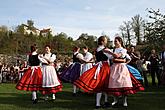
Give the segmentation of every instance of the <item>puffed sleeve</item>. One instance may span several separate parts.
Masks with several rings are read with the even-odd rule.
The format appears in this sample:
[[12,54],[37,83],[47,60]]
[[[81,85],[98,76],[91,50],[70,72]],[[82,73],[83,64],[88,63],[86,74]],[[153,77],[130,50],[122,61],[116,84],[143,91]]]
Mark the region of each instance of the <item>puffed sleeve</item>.
[[127,52],[126,57],[126,59],[131,60],[131,58],[129,54]]
[[49,60],[51,61],[49,62],[54,62],[56,60],[56,56],[57,55],[53,54],[52,55]]
[[120,52],[122,55],[121,57],[124,58],[127,56],[127,50],[125,49],[121,49]]
[[[104,52],[104,53],[108,58],[109,59],[113,59],[113,56],[110,54]],[[113,52],[109,49],[107,48],[104,50],[108,51]]]
[[42,54],[39,54],[38,57],[38,59],[41,61],[39,62],[46,63],[48,64],[48,62],[44,59]]
[[77,54],[79,55],[75,56],[80,59],[84,59],[84,56],[80,53]]
[[93,57],[93,55],[91,53],[87,53],[83,60],[87,62],[91,60]]

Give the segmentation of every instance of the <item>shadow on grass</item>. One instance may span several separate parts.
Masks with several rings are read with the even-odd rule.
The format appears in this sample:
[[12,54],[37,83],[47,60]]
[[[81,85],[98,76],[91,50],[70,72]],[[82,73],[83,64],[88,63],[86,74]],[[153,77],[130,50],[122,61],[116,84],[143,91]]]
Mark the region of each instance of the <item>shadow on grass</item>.
[[23,108],[43,109],[51,109],[49,108],[56,109],[66,109],[85,110],[83,109],[90,110],[94,108],[95,101],[94,96],[95,95],[83,94],[84,93],[79,94],[75,97],[72,96],[72,92],[64,91],[62,92],[60,94],[60,92],[56,94],[56,100],[52,102],[53,101],[48,101],[42,100],[45,98],[40,94],[38,94],[39,98],[38,103],[36,104],[32,104],[30,91],[29,93],[20,94],[22,93],[0,93],[0,104],[12,105]]
[[[4,110],[10,110],[13,108],[15,108],[19,110],[63,110],[90,110],[94,109],[95,103],[95,94],[88,94],[80,93],[73,97],[72,95],[71,88],[72,90],[71,86],[66,85],[68,87],[61,92],[58,92],[56,95],[56,100],[53,102],[49,101],[45,101],[43,100],[44,98],[39,92],[38,94],[39,100],[37,104],[32,104],[31,97],[31,92],[16,91],[18,90],[13,89],[13,93],[10,89],[9,93],[8,90],[0,91],[0,110],[2,105],[6,107],[6,109],[1,109]],[[165,97],[165,88],[163,87],[160,88],[156,87],[148,87],[150,88],[146,88],[145,91],[139,92],[136,94],[128,96],[128,102],[129,108],[128,106],[127,110],[164,110],[165,108],[165,103],[164,105]],[[109,108],[109,110],[126,110],[123,108]],[[109,102],[111,102],[114,100],[113,99],[110,95],[109,97]],[[122,104],[122,97],[119,102]],[[104,98],[102,98],[102,102],[104,102]],[[10,108],[11,104],[14,107]]]

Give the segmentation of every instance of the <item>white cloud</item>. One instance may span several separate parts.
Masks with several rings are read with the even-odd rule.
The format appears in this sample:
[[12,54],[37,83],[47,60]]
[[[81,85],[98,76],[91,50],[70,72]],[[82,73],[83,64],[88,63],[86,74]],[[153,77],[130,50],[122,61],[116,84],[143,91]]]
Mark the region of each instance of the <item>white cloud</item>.
[[92,9],[90,6],[86,6],[84,9],[88,11]]

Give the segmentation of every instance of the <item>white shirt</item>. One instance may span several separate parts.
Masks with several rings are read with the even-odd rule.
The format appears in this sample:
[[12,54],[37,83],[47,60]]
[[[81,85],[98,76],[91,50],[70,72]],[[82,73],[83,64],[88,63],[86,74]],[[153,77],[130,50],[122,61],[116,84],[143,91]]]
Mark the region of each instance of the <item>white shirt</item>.
[[[46,53],[44,54],[42,54],[40,58],[39,58],[42,63],[49,63],[44,59],[45,58],[48,59],[52,64],[56,59],[56,55],[51,53],[47,53],[49,54]],[[41,57],[45,57],[43,58]]]
[[[74,55],[76,55],[76,58],[83,59],[84,58],[82,54],[77,52],[74,52]],[[77,53],[78,53],[78,54]],[[77,55],[76,54],[77,54]]]
[[123,58],[128,57],[129,59],[129,55],[127,54],[127,50],[122,47],[118,48],[115,48],[114,54],[115,53],[121,53],[122,54],[121,58]]
[[88,62],[89,61],[93,58],[93,55],[89,52],[87,52],[83,59]]

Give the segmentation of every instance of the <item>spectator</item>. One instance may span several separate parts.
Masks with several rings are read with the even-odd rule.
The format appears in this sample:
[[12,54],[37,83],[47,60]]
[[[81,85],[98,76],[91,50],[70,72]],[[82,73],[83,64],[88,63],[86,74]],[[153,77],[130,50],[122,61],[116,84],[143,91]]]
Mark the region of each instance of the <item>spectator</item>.
[[130,54],[131,60],[129,63],[129,65],[130,65],[137,69],[137,60],[141,59],[140,58],[137,53],[136,51],[135,53],[135,47],[133,46],[131,46],[128,52],[129,56]]
[[147,74],[148,70],[145,56],[144,56],[139,60],[136,62],[139,63],[138,66],[139,71],[141,72],[144,79],[144,83],[145,87],[148,87],[148,83]]
[[155,74],[156,74],[158,82],[158,86],[160,86],[161,82],[160,84],[160,79],[159,66],[159,58],[157,54],[156,53],[155,49],[152,49],[151,52],[151,54],[148,59],[151,63],[150,66],[150,71],[152,79],[152,85],[155,86],[156,86],[155,78]]

